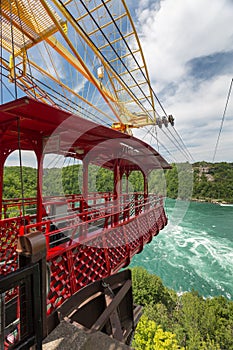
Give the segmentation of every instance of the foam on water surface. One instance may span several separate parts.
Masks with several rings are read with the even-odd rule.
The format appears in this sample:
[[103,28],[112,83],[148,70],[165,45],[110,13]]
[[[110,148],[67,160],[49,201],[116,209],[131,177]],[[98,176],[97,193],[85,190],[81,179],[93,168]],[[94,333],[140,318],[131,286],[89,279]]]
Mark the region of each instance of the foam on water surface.
[[[168,215],[171,219],[169,224],[150,244],[145,247],[143,252],[134,257],[131,266],[142,266],[161,277],[165,285],[174,289],[178,292],[196,290],[205,297],[219,295],[223,295],[229,299],[233,299],[233,274],[232,270],[233,260],[233,232],[232,228],[233,210],[226,207],[205,203],[191,203],[185,214],[179,213],[180,218],[183,214],[183,219],[176,223],[172,219],[174,207],[177,212],[179,206],[174,206],[174,202],[169,199],[166,203]],[[179,207],[183,211],[184,205]]]

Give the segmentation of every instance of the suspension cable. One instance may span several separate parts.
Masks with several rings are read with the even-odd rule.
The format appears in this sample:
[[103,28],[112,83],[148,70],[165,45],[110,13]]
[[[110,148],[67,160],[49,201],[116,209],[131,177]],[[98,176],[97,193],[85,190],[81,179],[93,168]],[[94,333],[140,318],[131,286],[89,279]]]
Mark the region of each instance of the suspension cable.
[[165,129],[168,131],[170,135],[174,140],[174,141],[177,145],[177,147],[180,151],[181,149],[181,152],[184,152],[187,158],[188,159],[189,159],[189,155],[185,149],[184,150],[183,145],[181,145],[179,141],[175,138],[174,134],[171,132],[169,128]]
[[[101,0],[107,12],[115,26],[126,46],[134,60],[140,71],[147,83],[157,101],[166,117],[168,117],[168,116],[162,104],[151,85],[150,82],[146,76],[139,63],[132,51],[129,45],[125,39],[119,27],[115,21],[105,2]],[[114,51],[119,59],[135,82],[137,83],[131,73],[125,65],[120,56],[117,54],[115,49],[104,33],[98,25],[96,21],[95,22],[95,23],[97,27],[101,32],[103,34],[109,45]],[[181,150],[183,147],[183,152],[194,161],[194,160],[187,148],[182,139],[174,127],[173,126],[174,130],[175,131],[182,143]],[[95,20],[94,18],[89,12],[86,6],[84,5],[83,5],[90,16],[91,15],[92,19]],[[152,107],[154,110],[154,108],[150,101],[148,101]],[[176,139],[176,141],[180,146],[180,144]],[[174,139],[176,138],[173,135]],[[103,55],[101,51],[100,53]],[[141,90],[140,85],[139,88]]]
[[[130,53],[134,60],[140,71],[147,83],[149,87],[160,106],[164,114],[167,116],[167,114],[159,99],[156,94],[151,85],[149,81],[137,60],[125,38],[122,34],[122,33],[107,6],[104,0],[101,0],[104,6],[115,26]],[[152,104],[148,101],[152,107],[153,108],[154,108]]]
[[189,155],[193,162],[195,162],[195,160],[187,147],[184,142],[182,138],[174,126],[172,126],[173,129],[183,145]]
[[[89,118],[93,121],[96,121],[96,119],[109,126],[110,126],[110,123],[108,123],[98,116],[93,113],[89,111],[85,108],[79,105],[67,97],[66,98],[66,99],[69,103],[73,105],[71,108],[77,112],[82,113],[85,117]],[[52,91],[51,93],[47,91],[46,94],[52,97],[63,104],[70,108],[70,106],[68,103],[54,95],[56,94],[61,97],[63,97],[63,95],[56,90],[44,83],[38,79],[34,77],[34,81],[35,81],[43,86],[43,87],[48,89]],[[28,76],[30,80],[33,77],[29,74],[27,74],[27,78]],[[57,104],[57,106],[65,108],[58,104]]]
[[[23,27],[21,19],[20,12],[18,4],[18,1],[16,0],[16,3],[18,15],[19,20],[22,34],[23,38],[24,47],[26,47],[25,35],[24,34]],[[27,59],[27,62],[29,70],[30,75],[32,76],[31,66],[30,63],[28,56],[27,50],[25,50],[25,54]],[[36,93],[34,85],[32,87],[34,94],[35,99],[36,97]]]
[[180,151],[187,160],[188,160],[187,156],[183,150],[178,147],[177,146],[174,142],[172,138],[162,129],[161,130],[163,133],[170,141],[176,149]]
[[212,162],[214,163],[215,159],[218,146],[220,138],[221,133],[222,131],[223,125],[225,118],[225,116],[227,108],[231,93],[233,81],[233,79],[232,77],[228,93],[226,102],[224,110],[222,117],[222,118],[219,131],[216,144],[215,146],[214,155],[213,153],[213,158]]
[[151,131],[149,132],[156,141],[157,143],[159,142],[160,144],[171,157],[171,159],[174,159],[177,163],[177,160],[174,155],[171,154],[171,153],[164,144],[160,141],[159,141],[157,137],[155,137],[155,136]]
[[17,99],[17,93],[16,76],[15,61],[15,57],[14,40],[13,25],[12,14],[12,3],[10,0],[10,20],[11,34],[11,38],[12,52],[13,64],[13,68],[14,80],[12,76],[11,79],[13,79],[14,83],[15,95],[15,99]]
[[[126,65],[122,60],[115,48],[111,45],[111,43],[108,38],[99,25],[82,0],[80,0],[80,1],[85,9],[92,19],[95,24],[102,34],[105,39],[109,44],[112,49],[126,70],[130,75],[136,84],[137,85],[138,85],[136,80],[131,73]],[[125,86],[126,86],[134,97],[136,101],[140,104],[142,109],[150,116],[151,120],[153,120],[153,118],[150,114],[145,108],[142,103],[131,90],[128,85],[129,84],[126,84],[122,78],[113,66],[109,63],[111,67],[112,71],[114,71],[123,84]],[[74,17],[67,8],[62,2],[61,0],[58,0],[61,5],[64,9],[75,22],[76,24],[85,36],[87,36],[87,34],[76,20]],[[88,37],[88,38],[91,43],[100,54],[107,63],[109,61],[108,60],[105,56],[98,48],[90,37]],[[146,100],[147,98],[142,88],[139,85],[139,88],[144,96]],[[152,104],[150,103],[152,107],[153,108],[154,108]]]
[[[134,60],[140,71],[147,83],[153,94],[160,106],[166,117],[167,115],[167,114],[162,104],[157,95],[152,87],[150,82],[146,76],[139,63],[132,51],[129,45],[118,26],[109,10],[107,4],[103,1],[105,0],[101,0],[107,12],[114,24],[121,37],[130,53]],[[188,153],[191,159],[194,161],[193,157],[192,156],[184,143],[181,137],[173,126],[173,128],[179,138],[183,144],[185,153]]]

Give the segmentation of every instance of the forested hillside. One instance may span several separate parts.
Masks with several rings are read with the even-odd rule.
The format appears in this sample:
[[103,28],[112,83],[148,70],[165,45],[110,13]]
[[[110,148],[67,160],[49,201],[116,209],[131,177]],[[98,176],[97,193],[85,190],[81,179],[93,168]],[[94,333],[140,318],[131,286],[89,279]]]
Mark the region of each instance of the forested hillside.
[[[233,163],[225,163],[227,162],[215,163],[200,162],[192,164],[192,168],[187,168],[183,173],[183,179],[182,176],[182,167],[184,164],[173,165],[172,169],[167,171],[166,175],[167,185],[167,196],[171,198],[178,198],[185,199],[186,192],[186,188],[181,189],[183,185],[187,185],[187,182],[192,180],[193,184],[192,193],[192,199],[211,201],[228,202],[233,203]],[[191,169],[193,178],[189,177],[187,179],[187,172]],[[178,193],[178,189],[180,189],[180,193]]]
[[[149,177],[149,191],[165,195],[171,198],[190,199],[213,201],[218,201],[233,202],[233,163],[215,163],[199,162],[191,165],[185,163],[172,165],[172,169],[166,171],[158,170],[153,171]],[[44,169],[43,195],[54,195],[76,193],[80,193],[82,186],[82,165],[75,165],[62,168]],[[32,197],[36,195],[36,169],[28,167],[23,167],[21,174],[18,166],[4,168],[4,179],[3,194],[4,198],[21,197],[22,190],[20,177],[22,176],[23,180],[23,192],[25,197]],[[113,191],[113,175],[112,171],[94,166],[91,166],[89,172],[89,191]],[[133,172],[129,178],[129,191],[143,191],[143,178],[140,172]],[[125,186],[125,180],[123,177],[123,191]]]
[[164,286],[161,279],[155,275],[151,274],[144,269],[139,267],[132,268],[133,294],[135,303],[144,306],[143,311],[143,315],[139,322],[133,341],[133,347],[137,350],[171,349],[176,350],[180,349],[193,350],[233,350],[233,302],[221,296],[205,299],[194,291],[185,293],[181,295],[177,295],[174,291],[169,289]]

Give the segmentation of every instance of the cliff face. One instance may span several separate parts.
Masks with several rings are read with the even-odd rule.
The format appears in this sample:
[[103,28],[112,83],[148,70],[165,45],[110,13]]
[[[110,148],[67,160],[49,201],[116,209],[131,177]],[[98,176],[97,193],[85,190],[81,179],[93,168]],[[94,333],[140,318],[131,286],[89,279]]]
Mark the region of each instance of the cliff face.
[[[204,201],[233,203],[233,163],[225,163],[227,162],[215,163],[199,162],[192,164],[193,183],[192,198],[193,199]],[[177,198],[179,193],[178,188],[178,174],[180,166],[181,165],[173,164],[173,168],[167,172],[166,176],[167,184],[167,191],[168,197]]]

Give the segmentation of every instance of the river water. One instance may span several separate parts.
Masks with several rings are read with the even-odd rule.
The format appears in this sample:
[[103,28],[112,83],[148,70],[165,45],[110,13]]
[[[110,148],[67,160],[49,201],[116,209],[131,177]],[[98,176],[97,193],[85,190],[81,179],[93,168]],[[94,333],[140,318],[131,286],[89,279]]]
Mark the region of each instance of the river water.
[[169,223],[151,243],[145,246],[144,250],[133,258],[130,266],[143,266],[150,272],[155,274],[161,277],[164,285],[179,292],[189,291],[193,289],[198,291],[203,297],[222,295],[229,299],[233,300],[233,207],[220,206],[216,204],[178,201],[177,200],[167,199],[165,205]]

